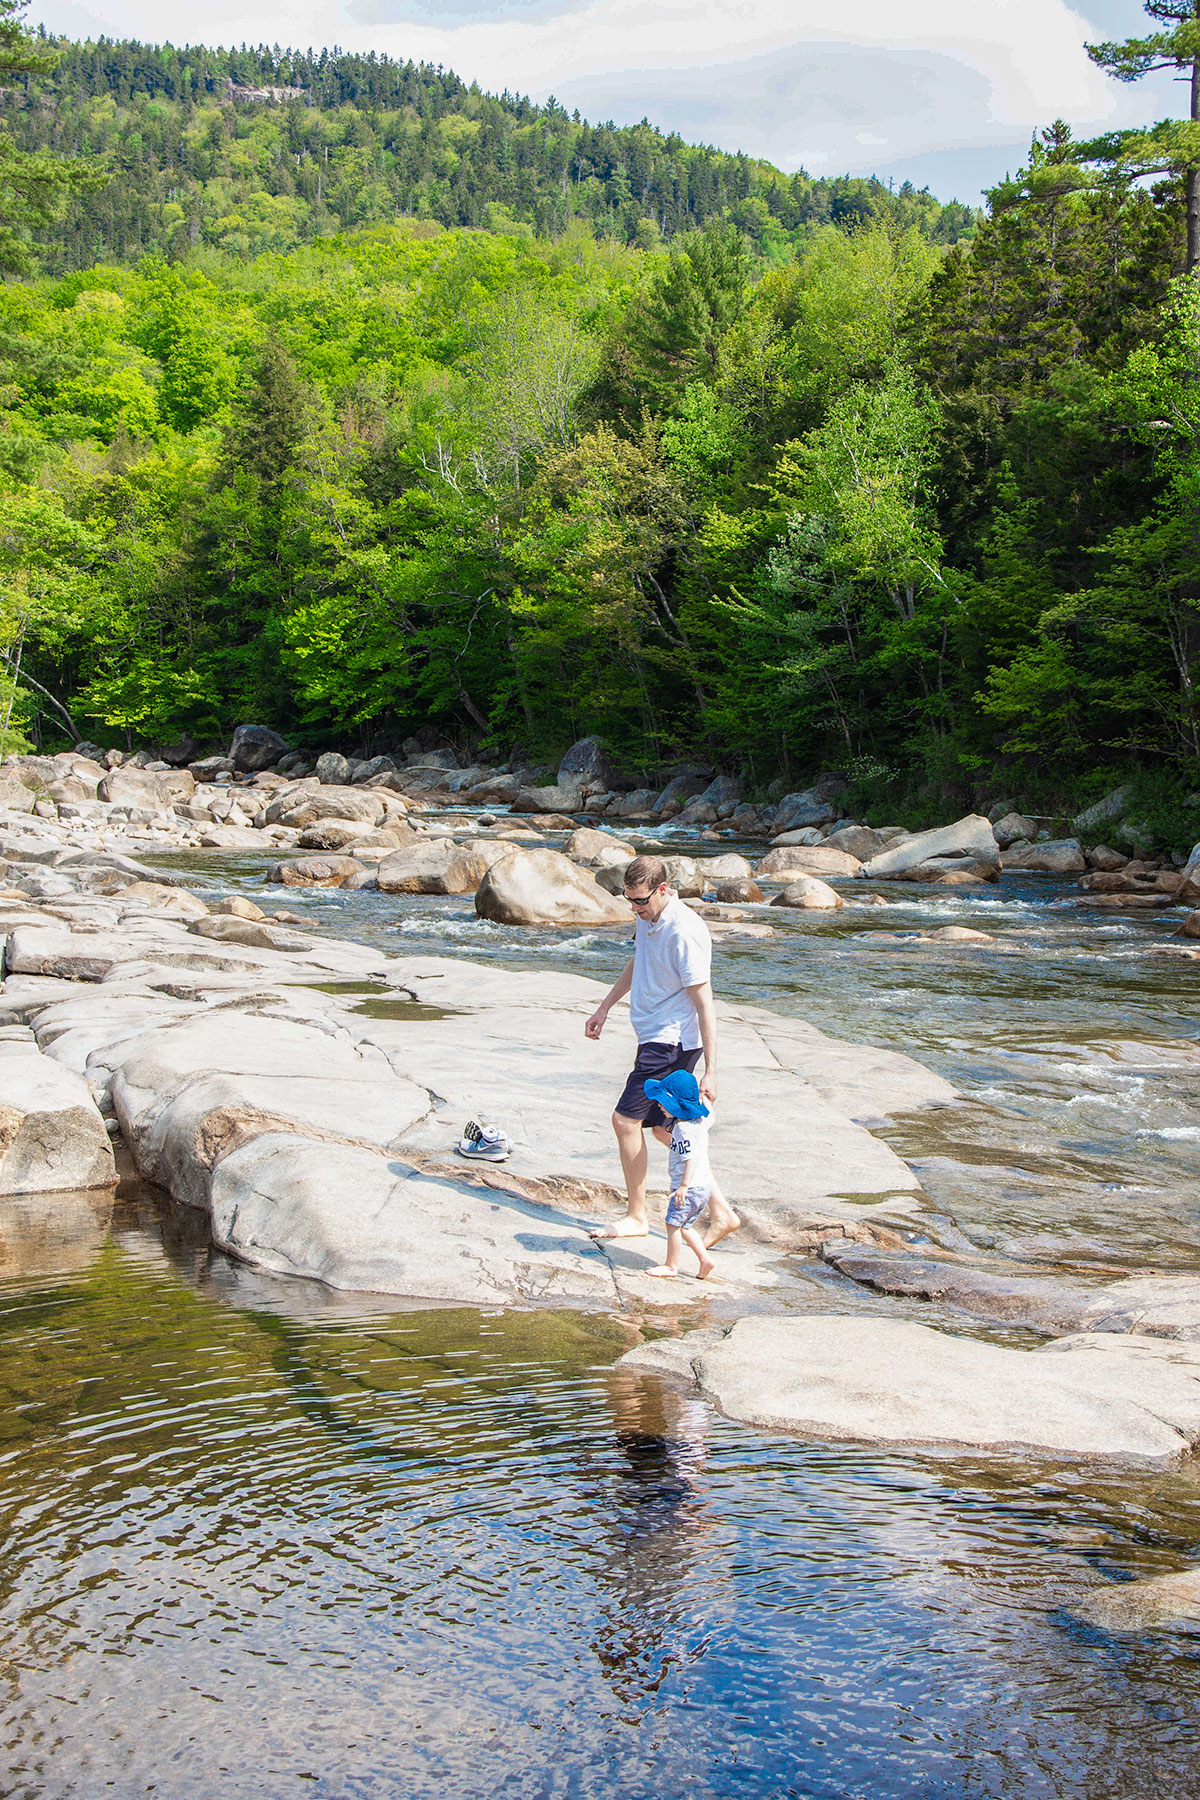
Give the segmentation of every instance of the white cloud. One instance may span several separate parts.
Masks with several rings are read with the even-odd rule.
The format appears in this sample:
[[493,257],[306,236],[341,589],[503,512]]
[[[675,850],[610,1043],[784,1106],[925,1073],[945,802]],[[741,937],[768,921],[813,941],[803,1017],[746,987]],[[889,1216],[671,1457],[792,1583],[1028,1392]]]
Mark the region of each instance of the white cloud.
[[[589,117],[651,121],[727,147],[769,157],[787,168],[864,169],[880,145],[894,162],[952,148],[1010,145],[1058,115],[1091,130],[1131,117],[1138,101],[1092,66],[1082,46],[1090,28],[1063,0],[848,0],[836,10],[825,0],[346,0],[245,0],[196,0],[170,21],[173,40],[218,44],[267,42],[375,51],[442,64],[488,89],[557,96]],[[51,29],[152,39],[163,36],[163,13],[148,0],[45,0],[35,11]]]

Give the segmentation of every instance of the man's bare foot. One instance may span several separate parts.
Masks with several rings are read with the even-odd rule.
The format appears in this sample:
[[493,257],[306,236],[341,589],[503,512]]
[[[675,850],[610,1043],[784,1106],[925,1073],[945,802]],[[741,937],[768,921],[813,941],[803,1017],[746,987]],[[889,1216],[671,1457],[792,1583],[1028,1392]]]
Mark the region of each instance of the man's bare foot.
[[589,1236],[595,1241],[643,1237],[648,1235],[648,1225],[637,1218],[627,1215],[604,1227],[597,1227],[589,1230]]
[[649,1267],[645,1273],[653,1277],[662,1278],[677,1278],[678,1270],[666,1263]]
[[716,1266],[714,1261],[710,1258],[705,1258],[700,1261],[697,1277],[698,1280],[705,1280],[710,1276]]
[[739,1215],[731,1208],[723,1206],[714,1217],[710,1203],[709,1215],[710,1221],[704,1240],[706,1248],[712,1248],[740,1228],[742,1222]]

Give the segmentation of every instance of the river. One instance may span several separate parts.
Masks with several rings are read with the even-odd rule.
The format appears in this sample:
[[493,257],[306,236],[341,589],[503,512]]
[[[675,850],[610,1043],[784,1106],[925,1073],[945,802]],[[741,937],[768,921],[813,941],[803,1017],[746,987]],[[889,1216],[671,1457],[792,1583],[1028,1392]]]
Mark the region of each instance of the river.
[[[1079,1611],[1102,1585],[1188,1566],[1200,1557],[1200,1467],[1148,1474],[1017,1456],[971,1456],[810,1444],[729,1423],[700,1401],[612,1369],[629,1327],[608,1316],[407,1308],[268,1279],[213,1254],[191,1220],[131,1182],[110,1211],[93,1201],[0,1286],[0,1375],[7,1390],[0,1449],[0,1706],[4,1796],[356,1796],[776,1800],[1139,1800],[1200,1791],[1200,1638],[1186,1629],[1106,1634]],[[926,1185],[929,1237],[1060,1269],[1199,1267],[1200,1057],[1196,1046],[1200,964],[1155,954],[1176,927],[1169,917],[1080,910],[1068,885],[1031,875],[995,888],[941,891],[853,884],[838,915],[769,913],[776,938],[720,945],[714,975],[722,995],[800,1014],[833,1034],[907,1050],[954,1082],[963,1105],[880,1127]],[[625,952],[610,936],[512,932],[474,920],[471,902],[271,889],[266,897],[337,933],[385,945],[609,976]],[[259,892],[264,859],[203,854],[167,859],[204,884]],[[918,945],[916,933],[949,922],[992,932],[991,947]]]

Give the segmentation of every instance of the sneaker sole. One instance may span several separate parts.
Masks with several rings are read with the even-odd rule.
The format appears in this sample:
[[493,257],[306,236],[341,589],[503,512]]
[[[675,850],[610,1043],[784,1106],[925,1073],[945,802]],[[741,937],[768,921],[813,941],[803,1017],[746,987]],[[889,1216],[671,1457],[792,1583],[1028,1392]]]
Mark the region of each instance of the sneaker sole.
[[455,1146],[457,1154],[469,1160],[486,1160],[496,1162],[507,1160],[511,1152],[506,1150],[481,1150],[474,1147],[466,1148],[460,1144]]

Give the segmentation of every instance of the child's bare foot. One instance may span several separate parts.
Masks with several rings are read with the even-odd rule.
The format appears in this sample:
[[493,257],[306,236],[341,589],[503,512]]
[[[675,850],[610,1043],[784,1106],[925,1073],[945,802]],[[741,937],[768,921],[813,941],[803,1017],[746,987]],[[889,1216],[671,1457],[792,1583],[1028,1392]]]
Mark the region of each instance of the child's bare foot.
[[697,1276],[697,1280],[705,1280],[710,1276],[716,1265],[712,1258],[700,1258]]
[[648,1275],[658,1278],[671,1279],[676,1278],[678,1273],[677,1269],[667,1264],[653,1265],[645,1271]]
[[590,1228],[588,1235],[594,1240],[599,1241],[611,1239],[645,1237],[648,1233],[648,1227],[646,1223],[633,1217],[625,1216],[604,1227]]

